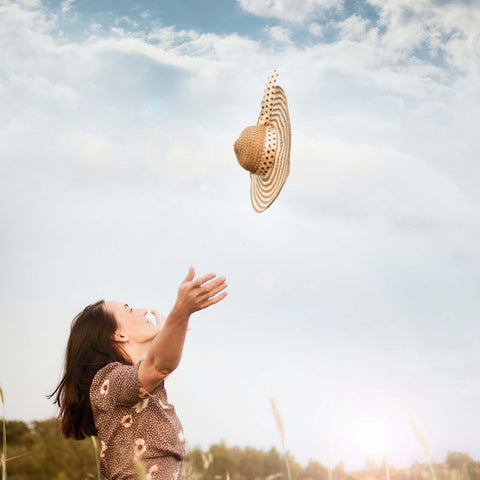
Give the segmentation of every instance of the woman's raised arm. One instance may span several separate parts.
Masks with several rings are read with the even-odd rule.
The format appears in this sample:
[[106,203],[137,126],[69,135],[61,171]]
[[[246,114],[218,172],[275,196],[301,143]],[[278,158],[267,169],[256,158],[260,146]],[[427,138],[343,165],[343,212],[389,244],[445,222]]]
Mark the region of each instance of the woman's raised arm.
[[161,383],[163,379],[177,367],[181,359],[189,318],[192,313],[208,307],[221,301],[228,293],[224,291],[227,286],[225,277],[217,277],[211,273],[195,279],[195,270],[191,266],[187,275],[179,288],[176,302],[163,327],[153,341],[145,359],[140,365],[138,373],[140,383],[149,392]]

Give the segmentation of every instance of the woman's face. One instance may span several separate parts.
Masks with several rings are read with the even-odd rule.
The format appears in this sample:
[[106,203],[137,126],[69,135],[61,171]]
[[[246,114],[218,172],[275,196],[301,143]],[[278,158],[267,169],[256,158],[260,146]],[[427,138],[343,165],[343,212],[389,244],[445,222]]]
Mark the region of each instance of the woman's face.
[[[117,323],[118,328],[114,338],[118,341],[128,341],[139,344],[150,343],[160,330],[159,326],[149,320],[146,316],[149,310],[143,309],[134,309],[129,306],[120,302],[110,302],[105,302],[105,308],[109,311],[113,313]],[[157,318],[158,321],[158,313]]]

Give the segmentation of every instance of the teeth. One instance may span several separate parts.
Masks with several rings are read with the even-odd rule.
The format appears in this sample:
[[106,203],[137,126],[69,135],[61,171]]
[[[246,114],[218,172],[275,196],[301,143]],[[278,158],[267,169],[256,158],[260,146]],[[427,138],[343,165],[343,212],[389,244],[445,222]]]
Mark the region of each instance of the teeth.
[[156,319],[149,311],[146,315],[147,321],[147,323],[156,324]]

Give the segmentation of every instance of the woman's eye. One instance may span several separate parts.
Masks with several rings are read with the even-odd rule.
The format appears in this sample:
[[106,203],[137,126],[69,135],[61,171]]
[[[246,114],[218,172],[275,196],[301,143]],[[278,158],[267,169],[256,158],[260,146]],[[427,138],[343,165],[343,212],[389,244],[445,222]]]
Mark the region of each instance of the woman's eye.
[[133,308],[130,308],[130,313],[134,312],[133,311]]

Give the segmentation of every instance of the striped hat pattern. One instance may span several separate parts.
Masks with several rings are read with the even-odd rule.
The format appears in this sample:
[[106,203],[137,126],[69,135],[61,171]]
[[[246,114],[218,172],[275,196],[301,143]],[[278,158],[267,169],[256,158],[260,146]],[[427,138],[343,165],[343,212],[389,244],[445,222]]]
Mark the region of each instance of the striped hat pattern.
[[266,84],[257,125],[246,127],[234,144],[234,150],[240,165],[250,172],[251,182],[251,199],[254,210],[261,213],[272,204],[279,194],[289,174],[291,137],[291,130],[286,96],[284,90],[275,83],[279,73],[276,68],[270,75]]

